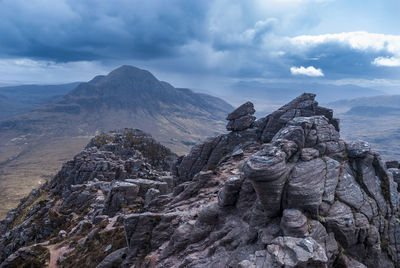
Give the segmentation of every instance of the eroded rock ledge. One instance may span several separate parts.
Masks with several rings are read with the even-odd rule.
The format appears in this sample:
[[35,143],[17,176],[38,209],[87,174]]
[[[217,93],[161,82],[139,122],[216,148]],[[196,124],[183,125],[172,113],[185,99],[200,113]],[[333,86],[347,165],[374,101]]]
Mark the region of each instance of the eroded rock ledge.
[[[50,183],[32,192],[0,225],[0,267],[12,267],[22,264],[42,264],[56,263],[66,267],[117,267],[220,267],[400,267],[400,233],[398,180],[400,180],[399,163],[395,161],[384,163],[365,141],[346,142],[340,139],[338,119],[333,118],[332,110],[318,106],[314,94],[304,94],[266,117],[255,121],[253,104],[247,102],[227,116],[229,133],[215,137],[193,147],[190,153],[174,161],[175,155],[141,132],[116,133],[94,139],[85,150],[68,163]],[[167,172],[170,165],[172,173]]]

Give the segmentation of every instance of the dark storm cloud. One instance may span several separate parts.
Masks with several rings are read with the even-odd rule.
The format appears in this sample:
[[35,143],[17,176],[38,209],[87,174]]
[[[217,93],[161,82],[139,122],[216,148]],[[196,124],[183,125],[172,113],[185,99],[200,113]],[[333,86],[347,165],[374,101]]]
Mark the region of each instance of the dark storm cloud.
[[204,38],[205,14],[207,10],[207,1],[174,0],[164,1],[119,0],[113,1],[81,1],[75,0],[53,1],[49,0],[33,1],[6,0],[0,2],[0,33],[2,41],[0,45],[0,54],[7,56],[28,57],[59,61],[70,61],[128,57],[145,59],[170,56],[176,53],[178,48],[190,41]]
[[[324,17],[316,15],[327,5],[333,5],[334,1],[310,0],[216,0],[212,1],[194,0],[46,0],[0,0],[0,69],[3,76],[10,75],[9,69],[14,68],[24,75],[28,69],[36,75],[38,69],[47,74],[56,69],[93,68],[92,73],[99,70],[108,70],[122,64],[133,64],[153,70],[190,75],[208,75],[239,79],[265,78],[282,79],[299,79],[398,78],[400,62],[400,36],[354,32],[335,34],[298,36],[300,32],[307,33],[324,21]],[[312,75],[320,71],[322,75]]]

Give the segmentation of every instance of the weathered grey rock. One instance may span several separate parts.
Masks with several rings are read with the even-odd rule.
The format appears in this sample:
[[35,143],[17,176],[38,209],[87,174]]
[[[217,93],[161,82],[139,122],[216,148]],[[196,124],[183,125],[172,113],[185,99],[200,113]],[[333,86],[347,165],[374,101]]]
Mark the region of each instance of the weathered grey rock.
[[393,178],[393,179],[397,184],[398,190],[400,193],[400,169],[396,168],[389,168],[388,171],[389,172],[392,174]]
[[[251,262],[248,260],[244,260],[242,261],[238,264],[240,268],[256,268],[256,265]],[[259,266],[262,267],[264,266]]]
[[252,116],[255,112],[254,105],[250,102],[246,102],[231,113],[227,116],[227,120],[229,121],[226,128],[230,131],[239,131],[244,130],[251,127],[255,121],[256,117]]
[[305,144],[305,136],[303,128],[299,126],[288,126],[284,128],[283,128],[273,137],[272,142],[275,142],[279,140],[287,140],[295,142],[297,144],[298,148],[303,148]]
[[108,215],[113,216],[123,207],[125,207],[134,204],[137,196],[139,192],[139,186],[135,184],[126,182],[116,182],[112,187],[107,197],[105,204],[104,213]]
[[[145,212],[140,214],[132,214],[125,217],[124,223],[124,227],[128,246],[129,256],[125,262],[128,262],[146,255],[152,249],[158,248],[163,243],[170,240],[170,236],[172,235],[171,229],[173,230],[178,226],[176,226],[179,221],[175,221],[179,216],[179,214],[173,213],[165,214],[161,214]],[[167,233],[163,233],[166,229]]]
[[346,268],[368,268],[365,265],[355,260],[354,259],[343,254],[343,255],[340,256],[338,263],[340,263],[341,267]]
[[327,217],[325,217],[326,225],[329,231],[333,231],[336,239],[343,247],[347,248],[351,246],[356,244],[358,239],[358,234],[355,221],[354,215],[350,207],[344,204],[337,200],[332,206]]
[[273,255],[266,250],[260,250],[255,252],[255,260],[250,264],[253,265],[257,268],[278,268],[282,267],[274,257]]
[[304,238],[284,237],[278,237],[272,241],[272,244],[267,247],[269,253],[273,255],[277,262],[281,265],[285,267],[323,267],[328,261],[324,248],[319,244],[311,237]]
[[386,164],[386,168],[388,169],[392,168],[396,168],[396,169],[400,168],[400,166],[399,161],[393,160],[395,161],[387,161]]
[[318,209],[322,201],[322,196],[324,192],[326,169],[326,164],[322,159],[319,158],[305,162],[298,162],[294,167],[289,180],[288,179],[287,194],[284,202],[287,208],[297,208],[307,210],[312,213],[318,214]]
[[108,255],[107,256],[96,268],[109,268],[120,267],[122,263],[123,263],[127,256],[127,248],[123,248],[115,251]]
[[[357,175],[360,177],[360,183],[364,191],[375,200],[382,215],[386,215],[388,211],[388,205],[383,194],[382,190],[381,183],[388,179],[386,178],[381,178],[378,176],[374,166],[375,155],[368,153],[367,152],[363,158],[356,158],[355,162]],[[388,180],[386,183],[390,186]],[[363,149],[367,147],[362,146]]]
[[231,155],[232,157],[239,158],[243,156],[244,155],[244,151],[241,149],[240,149],[233,151],[233,153]]
[[[220,136],[206,139],[205,143],[196,144],[188,154],[182,158],[180,163],[178,163],[177,169],[177,173],[178,177],[177,184],[192,180],[195,174],[203,170],[206,170],[215,167],[222,157],[222,155],[229,150],[224,145],[229,144],[228,140],[228,136]],[[213,159],[210,157],[213,156]],[[237,144],[233,145],[236,146]]]
[[263,149],[252,156],[246,161],[243,169],[246,177],[251,180],[258,197],[264,208],[265,212],[270,216],[276,216],[281,210],[281,206],[282,192],[289,173],[286,163],[286,154],[275,146],[270,145],[266,145]]
[[91,222],[87,220],[81,220],[74,229],[72,229],[68,235],[69,236],[76,234],[81,234],[81,233],[89,231],[92,227],[93,226]]
[[168,187],[168,192],[172,192],[174,187],[174,180],[173,176],[161,176],[157,179],[161,182],[163,182],[167,183]]
[[369,153],[371,149],[369,143],[364,141],[358,141],[356,142],[351,142],[346,144],[347,149],[349,157],[356,158],[361,158],[367,155],[367,153]]
[[218,197],[218,205],[222,207],[235,205],[236,202],[239,196],[239,194],[243,180],[239,178],[235,177],[233,177],[226,181],[223,187],[219,192]]
[[337,242],[333,233],[328,233],[326,229],[322,223],[316,220],[308,220],[308,224],[310,232],[309,236],[311,237],[321,245],[324,247],[328,260],[327,265],[328,267],[333,265],[333,264],[336,260],[338,253],[339,255],[339,250]]
[[251,115],[246,115],[239,118],[229,121],[226,128],[230,131],[239,131],[244,130],[252,126],[252,125],[255,121],[256,117]]
[[171,239],[167,246],[163,252],[161,258],[165,258],[169,256],[174,253],[178,252],[185,248],[191,241],[193,233],[194,226],[192,224],[186,223],[181,225],[174,231],[174,232],[171,237]]
[[339,130],[338,121],[337,119],[332,118],[333,113],[332,110],[318,106],[318,104],[315,100],[315,94],[304,93],[289,103],[283,106],[268,116],[261,137],[261,142],[270,142],[277,132],[287,124],[291,120],[297,117],[308,117],[318,115],[322,115],[327,118],[328,122],[338,131]]
[[0,268],[21,267],[45,267],[47,262],[49,262],[50,258],[50,254],[49,250],[45,247],[40,245],[34,245],[27,247],[22,247],[12,254],[11,254],[0,264]]
[[130,254],[138,257],[145,256],[149,252],[150,248],[150,242],[149,237],[151,237],[153,230],[160,221],[160,215],[151,213],[145,213],[141,214],[132,214],[125,217],[124,226],[128,247],[130,250]]
[[322,195],[322,200],[330,204],[334,203],[335,196],[335,192],[341,170],[341,165],[339,162],[328,157],[323,158],[326,164],[326,170],[327,170],[325,183],[323,197]]
[[107,223],[109,222],[109,217],[106,215],[98,215],[94,217],[92,221],[93,224],[98,224],[102,222]]
[[319,151],[313,148],[303,148],[301,151],[301,159],[304,161],[309,161],[313,159],[318,157],[319,155]]
[[168,192],[168,184],[165,182],[156,181],[152,180],[144,179],[126,179],[125,181],[130,183],[135,184],[139,186],[138,196],[140,196],[144,199],[147,192],[151,187],[160,191],[160,194],[167,194]]
[[271,221],[270,221],[266,227],[260,229],[259,231],[259,235],[261,242],[264,246],[271,244],[271,241],[280,234],[282,230],[280,225],[282,221],[283,220],[275,219]]
[[67,232],[64,230],[60,230],[58,234],[58,237],[61,238],[65,238],[67,236]]
[[73,207],[77,207],[80,208],[85,207],[85,205],[89,203],[90,200],[94,198],[94,197],[89,191],[84,188],[79,189],[81,190],[77,190],[68,195],[64,200],[60,209],[65,210],[67,210]]
[[327,142],[332,141],[338,141],[339,139],[339,133],[332,124],[330,124],[328,120],[323,116],[314,116],[313,118],[314,122],[314,126],[316,130],[317,139],[317,143]]
[[379,154],[374,154],[373,167],[375,168],[376,174],[379,178],[381,182],[381,191],[385,198],[388,202],[392,213],[397,213],[399,204],[400,196],[397,190],[397,186],[393,179],[393,177],[391,173],[387,171],[386,166],[382,158]]
[[285,209],[282,216],[280,225],[283,232],[285,236],[300,237],[304,237],[308,235],[309,231],[308,232],[309,227],[307,221],[307,217],[302,214],[302,212],[296,209]]
[[249,102],[246,102],[240,106],[228,115],[226,119],[229,120],[234,120],[247,115],[251,115],[255,113],[255,111],[253,103]]
[[350,206],[354,209],[361,212],[365,215],[370,219],[371,219],[378,214],[376,207],[375,201],[370,199],[367,195],[356,182],[355,178],[346,171],[344,171],[340,177],[338,186],[336,190],[336,195],[339,200]]
[[198,194],[199,191],[203,188],[214,187],[218,185],[218,181],[215,180],[215,176],[213,172],[214,171],[202,171],[198,173],[195,176],[192,181],[182,184],[174,189],[178,190],[174,192],[174,196],[175,196],[172,202],[172,203],[176,203],[182,201],[182,200],[186,200]]
[[[322,149],[324,150],[323,154],[339,161],[341,161],[345,160],[347,156],[346,153],[346,146],[344,141],[340,140],[338,141],[329,141],[325,143],[320,143],[316,146],[318,150]],[[320,153],[321,155],[321,150]]]
[[151,202],[152,201],[160,195],[160,191],[156,189],[152,188],[151,188],[146,192],[145,199],[145,207],[147,207]]
[[[299,149],[298,145],[293,141],[287,140],[283,140],[279,139],[272,143],[272,144],[277,147],[281,150],[286,154],[286,160],[289,162],[296,162],[298,159],[299,158],[294,156],[296,156]],[[293,159],[292,157],[293,155]]]

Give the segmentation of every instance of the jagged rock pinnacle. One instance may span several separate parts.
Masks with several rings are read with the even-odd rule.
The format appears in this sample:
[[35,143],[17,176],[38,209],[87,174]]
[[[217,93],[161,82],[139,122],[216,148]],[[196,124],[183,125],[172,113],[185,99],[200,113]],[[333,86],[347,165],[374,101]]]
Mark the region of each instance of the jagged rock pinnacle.
[[250,102],[246,102],[231,113],[227,116],[227,120],[229,120],[229,122],[227,126],[227,130],[234,131],[239,131],[244,130],[252,126],[256,118],[256,117],[252,116],[255,112],[254,105]]

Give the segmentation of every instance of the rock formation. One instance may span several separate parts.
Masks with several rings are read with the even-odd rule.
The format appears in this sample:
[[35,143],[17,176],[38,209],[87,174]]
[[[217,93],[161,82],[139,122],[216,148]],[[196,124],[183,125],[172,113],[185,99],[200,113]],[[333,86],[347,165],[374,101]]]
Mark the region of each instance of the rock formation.
[[256,118],[252,115],[255,113],[254,105],[250,102],[246,102],[231,113],[226,118],[229,122],[227,126],[227,130],[232,131],[239,131],[244,130],[251,127],[254,122]]
[[400,267],[400,235],[398,179],[399,165],[395,162],[384,163],[368,144],[362,141],[346,142],[340,139],[338,121],[331,110],[318,106],[314,94],[303,94],[268,116],[255,121],[253,117],[254,109],[251,103],[244,104],[228,116],[230,133],[211,138],[193,147],[190,153],[177,159],[175,155],[140,131],[127,130],[97,137],[47,184],[34,191],[22,201],[18,208],[9,212],[7,218],[0,224],[0,267],[15,267],[19,265],[47,265],[56,263],[63,267],[304,267]]

